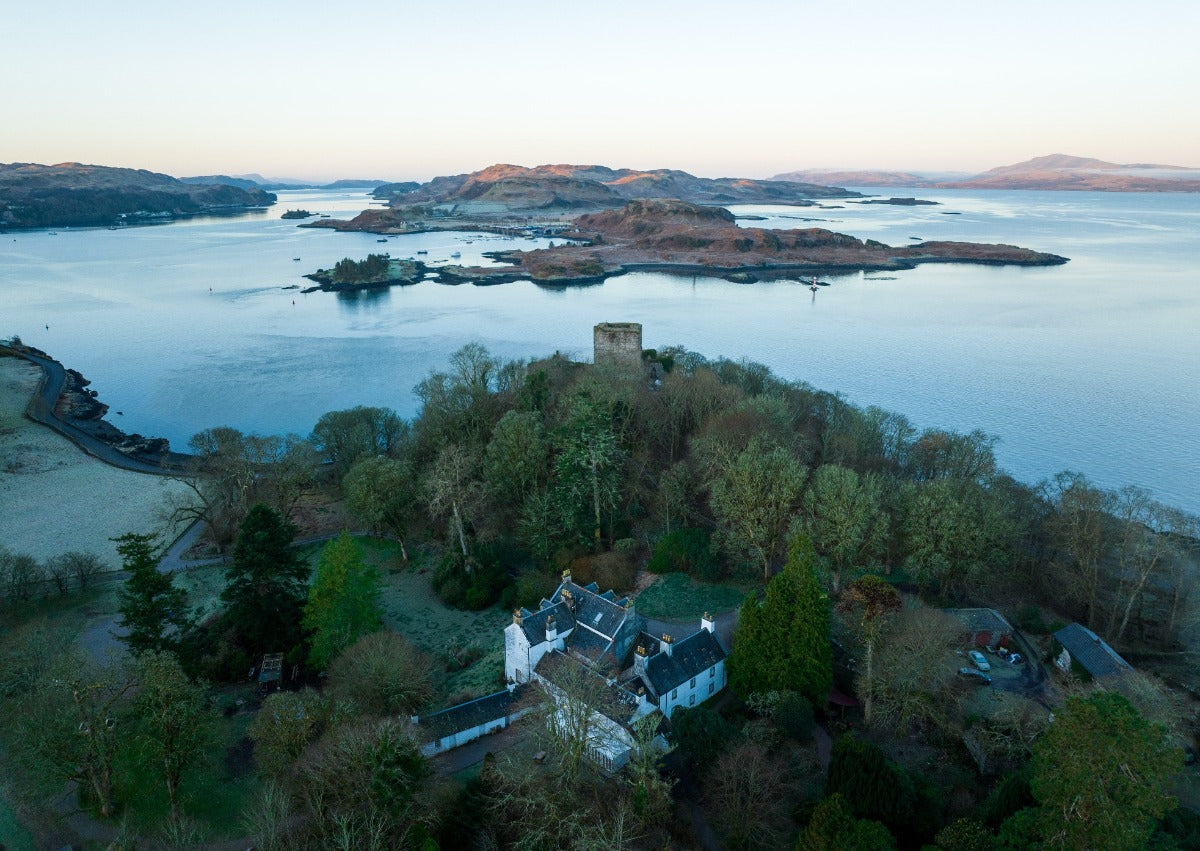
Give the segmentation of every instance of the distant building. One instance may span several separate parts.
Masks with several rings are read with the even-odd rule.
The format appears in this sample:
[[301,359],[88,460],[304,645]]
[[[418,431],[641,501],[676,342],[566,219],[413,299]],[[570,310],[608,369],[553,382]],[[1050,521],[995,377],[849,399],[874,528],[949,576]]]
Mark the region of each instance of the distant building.
[[1070,673],[1073,662],[1078,664],[1094,679],[1119,677],[1132,670],[1132,666],[1094,632],[1078,623],[1072,623],[1053,634],[1058,652],[1055,658],[1055,663],[1062,671]]

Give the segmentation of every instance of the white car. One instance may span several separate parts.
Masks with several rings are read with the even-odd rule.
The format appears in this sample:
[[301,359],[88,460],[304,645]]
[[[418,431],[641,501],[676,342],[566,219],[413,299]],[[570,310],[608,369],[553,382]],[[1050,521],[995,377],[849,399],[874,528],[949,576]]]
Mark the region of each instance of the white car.
[[971,660],[980,671],[990,671],[990,665],[983,654],[977,650],[973,650],[968,653],[968,655]]

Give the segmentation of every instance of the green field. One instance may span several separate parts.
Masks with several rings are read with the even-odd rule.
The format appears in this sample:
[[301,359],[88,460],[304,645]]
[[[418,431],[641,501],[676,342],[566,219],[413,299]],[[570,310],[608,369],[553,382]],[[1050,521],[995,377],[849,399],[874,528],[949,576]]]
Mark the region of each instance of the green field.
[[360,540],[368,561],[379,567],[382,577],[382,601],[385,627],[400,634],[443,663],[465,652],[483,654],[480,658],[464,668],[448,675],[441,706],[430,708],[441,708],[452,698],[467,699],[495,692],[503,686],[503,629],[510,617],[495,607],[477,612],[448,608],[438,597],[431,586],[432,560],[422,554],[409,552],[412,560],[407,568],[403,566],[397,545],[387,541]]
[[637,613],[653,618],[672,620],[696,618],[706,611],[714,614],[734,609],[740,606],[745,597],[760,586],[758,582],[734,583],[701,583],[682,573],[670,573],[640,593],[636,599]]

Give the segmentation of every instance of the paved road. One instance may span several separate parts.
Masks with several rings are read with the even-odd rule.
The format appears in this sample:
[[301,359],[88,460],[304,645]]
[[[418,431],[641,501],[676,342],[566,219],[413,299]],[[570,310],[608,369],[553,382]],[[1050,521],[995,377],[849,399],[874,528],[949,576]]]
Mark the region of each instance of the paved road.
[[176,475],[182,472],[186,457],[172,452],[163,463],[153,463],[132,457],[118,450],[71,423],[58,417],[55,409],[66,379],[66,371],[62,364],[53,359],[27,351],[4,346],[4,351],[24,359],[42,368],[44,375],[37,392],[32,397],[26,410],[26,416],[38,423],[46,426],[64,436],[90,455],[113,466],[137,472],[159,475]]

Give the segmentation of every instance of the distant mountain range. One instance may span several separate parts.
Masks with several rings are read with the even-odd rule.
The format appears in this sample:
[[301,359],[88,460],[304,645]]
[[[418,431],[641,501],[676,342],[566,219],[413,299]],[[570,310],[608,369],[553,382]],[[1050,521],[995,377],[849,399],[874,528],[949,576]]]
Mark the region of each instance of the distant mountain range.
[[52,227],[113,225],[168,219],[205,213],[230,213],[272,205],[277,196],[259,188],[216,183],[189,184],[167,175],[149,171],[70,163],[51,165],[28,163],[0,164],[0,227]]
[[653,198],[672,198],[699,204],[812,204],[812,199],[860,197],[857,193],[834,187],[792,181],[733,178],[701,178],[679,170],[660,169],[648,171],[616,169],[595,165],[543,165],[532,168],[506,164],[497,164],[473,173],[437,177],[424,184],[387,184],[376,189],[375,197],[388,201],[392,207],[452,204],[466,212],[481,214],[525,210],[556,211],[615,208],[630,200]]
[[267,178],[257,174],[248,174],[235,176],[221,175],[192,176],[179,178],[184,183],[204,185],[227,185],[247,189],[279,190],[320,189],[334,190],[360,188],[374,189],[388,182],[381,179],[342,179],[327,183],[316,183],[287,178]]
[[896,186],[926,188],[1069,190],[1139,192],[1200,192],[1200,168],[1152,164],[1118,164],[1090,158],[1053,154],[1011,165],[998,167],[977,175],[953,175],[890,171],[807,169],[776,175],[775,180],[810,182],[834,182],[840,185],[863,186]]

